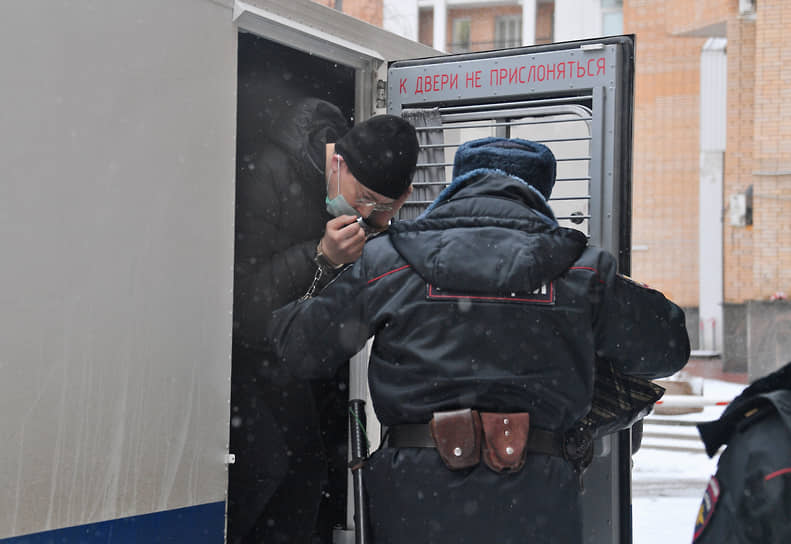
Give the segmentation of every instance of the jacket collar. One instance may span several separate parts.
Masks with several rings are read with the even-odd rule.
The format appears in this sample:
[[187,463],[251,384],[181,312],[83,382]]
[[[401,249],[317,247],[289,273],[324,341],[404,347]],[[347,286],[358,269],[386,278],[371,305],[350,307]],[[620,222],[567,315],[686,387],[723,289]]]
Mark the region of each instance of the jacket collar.
[[540,218],[553,226],[558,225],[554,214],[542,194],[534,187],[523,180],[498,169],[478,168],[465,173],[452,180],[451,184],[447,186],[418,218],[422,218],[432,213],[435,209],[452,200],[469,197],[486,195],[503,197],[519,201],[535,211]]

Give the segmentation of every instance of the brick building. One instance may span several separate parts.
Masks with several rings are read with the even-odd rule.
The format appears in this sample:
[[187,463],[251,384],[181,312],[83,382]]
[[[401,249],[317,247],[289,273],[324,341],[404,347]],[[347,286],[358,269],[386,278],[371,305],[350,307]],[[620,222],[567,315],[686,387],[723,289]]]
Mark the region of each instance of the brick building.
[[780,299],[791,290],[791,74],[784,66],[791,55],[791,2],[784,0],[414,0],[342,0],[344,12],[354,9],[373,14],[366,20],[448,52],[474,51],[626,33],[636,35],[636,54],[633,179],[633,230],[632,275],[658,288],[686,308],[693,348],[721,354],[725,369],[759,375],[791,358],[791,304]]
[[383,27],[383,0],[313,0],[314,2],[337,9],[347,14],[367,22],[373,25]]
[[722,352],[725,370],[748,370],[752,379],[791,359],[791,312],[786,301],[772,301],[791,289],[791,111],[791,75],[784,68],[784,60],[791,60],[791,37],[786,30],[791,24],[791,3],[784,0],[699,0],[625,0],[623,8],[624,32],[637,34],[634,152],[634,233],[633,274],[658,286],[699,316],[698,331],[690,327],[699,347]]

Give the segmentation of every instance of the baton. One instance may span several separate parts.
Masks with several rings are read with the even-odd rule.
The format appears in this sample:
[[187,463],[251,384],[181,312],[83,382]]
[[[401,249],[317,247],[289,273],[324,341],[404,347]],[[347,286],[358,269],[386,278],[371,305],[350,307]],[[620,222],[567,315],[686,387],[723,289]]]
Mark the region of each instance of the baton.
[[364,409],[365,401],[358,399],[349,401],[350,427],[351,455],[350,468],[352,472],[354,500],[355,522],[355,544],[368,544],[367,519],[367,507],[365,500],[362,478],[362,469],[368,454],[367,438],[365,432],[366,417]]
[[354,512],[355,544],[368,544],[369,540],[368,532],[367,507],[365,499],[362,477],[363,473],[362,469],[369,452],[368,441],[366,433],[365,399],[367,395],[367,374],[368,350],[364,349],[352,358],[350,364],[349,395],[349,416],[350,460],[349,465],[352,475],[352,483],[354,499]]

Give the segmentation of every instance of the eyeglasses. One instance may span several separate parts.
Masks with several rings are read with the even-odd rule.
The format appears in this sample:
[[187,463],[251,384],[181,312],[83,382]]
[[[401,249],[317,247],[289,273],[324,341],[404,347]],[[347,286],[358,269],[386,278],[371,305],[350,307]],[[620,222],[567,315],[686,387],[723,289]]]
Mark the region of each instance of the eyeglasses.
[[388,212],[393,210],[393,204],[385,204],[374,201],[362,199],[357,199],[355,202],[358,206],[369,207],[372,209],[372,212]]
[[[370,207],[372,212],[390,212],[394,209],[392,204],[379,203],[373,200],[359,198],[355,200],[355,204],[364,207]],[[338,163],[337,173],[338,185],[338,194],[340,194],[340,168],[341,156],[337,153],[336,156]]]

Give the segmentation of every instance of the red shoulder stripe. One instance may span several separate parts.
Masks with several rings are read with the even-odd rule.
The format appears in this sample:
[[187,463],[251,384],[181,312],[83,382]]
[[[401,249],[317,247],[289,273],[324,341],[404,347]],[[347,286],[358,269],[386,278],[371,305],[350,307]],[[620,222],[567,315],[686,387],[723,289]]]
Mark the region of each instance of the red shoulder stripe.
[[778,476],[785,474],[791,473],[791,467],[787,467],[789,468],[784,468],[776,471],[765,476],[764,479],[766,481],[770,480]]
[[366,283],[370,284],[384,277],[399,271],[409,268],[411,268],[411,265],[405,265],[398,268],[389,271],[381,275],[367,281],[369,282]]

